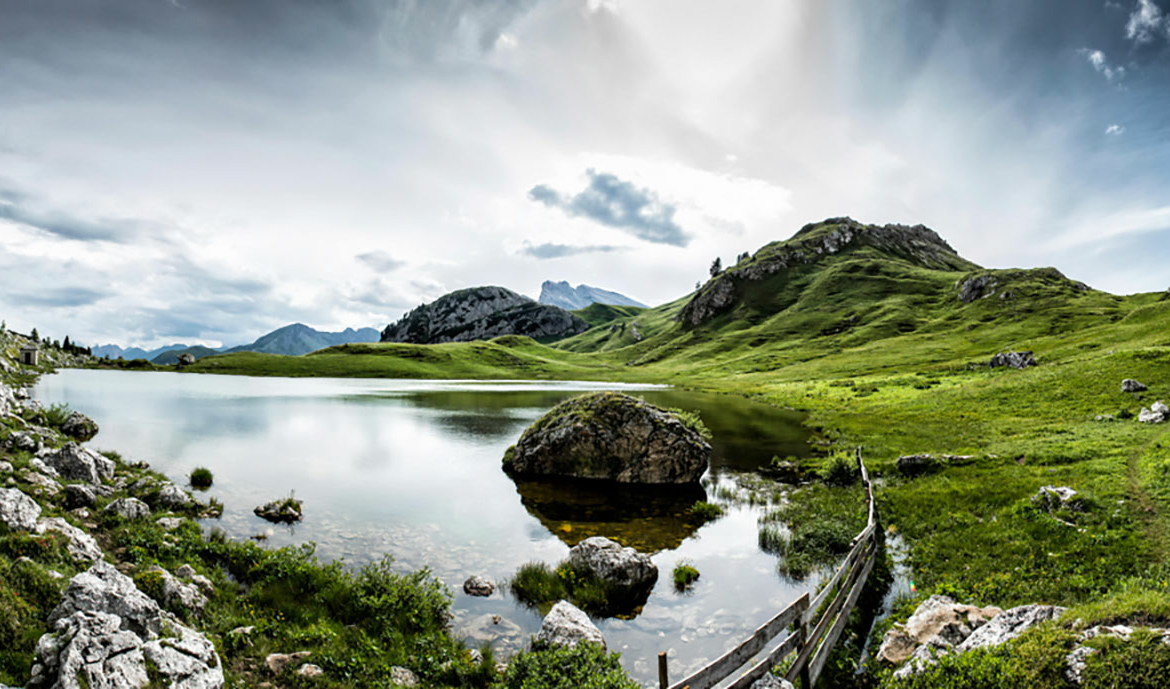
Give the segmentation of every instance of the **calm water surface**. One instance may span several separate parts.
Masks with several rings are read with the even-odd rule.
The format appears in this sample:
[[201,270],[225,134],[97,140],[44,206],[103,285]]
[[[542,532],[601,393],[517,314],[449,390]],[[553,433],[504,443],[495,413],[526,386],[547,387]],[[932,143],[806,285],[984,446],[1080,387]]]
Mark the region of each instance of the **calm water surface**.
[[[591,535],[607,535],[653,555],[661,578],[638,617],[597,621],[611,648],[622,652],[624,666],[643,683],[656,683],[656,653],[669,650],[672,676],[676,678],[721,654],[790,601],[815,585],[815,580],[795,583],[777,576],[775,558],[758,551],[756,521],[762,507],[728,506],[725,516],[696,530],[680,517],[697,498],[720,502],[719,488],[733,488],[774,455],[807,453],[806,433],[796,415],[736,398],[651,387],[585,382],[510,382],[260,378],[162,373],[66,370],[41,379],[33,394],[44,403],[66,403],[98,420],[102,431],[89,445],[119,451],[127,460],[144,460],[179,483],[198,465],[213,469],[216,485],[207,493],[225,502],[223,519],[208,521],[240,539],[268,531],[272,546],[314,541],[322,558],[364,563],[390,554],[402,569],[428,567],[454,591],[455,629],[475,645],[490,641],[503,655],[520,648],[539,628],[540,616],[499,591],[486,600],[463,595],[464,578],[477,573],[501,582],[527,561],[540,560],[553,564],[566,557],[569,546]],[[659,405],[696,410],[714,433],[714,457],[703,487],[680,491],[574,487],[536,482],[516,483],[500,470],[503,453],[530,423],[561,400],[586,390],[624,389]],[[275,527],[251,514],[254,506],[292,492],[305,501],[305,521],[294,527]],[[690,560],[702,574],[692,592],[674,592],[669,573],[678,560]]]

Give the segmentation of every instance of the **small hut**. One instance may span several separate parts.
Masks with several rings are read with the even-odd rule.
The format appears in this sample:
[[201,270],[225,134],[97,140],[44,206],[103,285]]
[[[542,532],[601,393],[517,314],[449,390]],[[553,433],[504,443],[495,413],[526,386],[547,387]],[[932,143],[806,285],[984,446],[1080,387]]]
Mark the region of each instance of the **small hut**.
[[22,364],[30,366],[37,366],[39,358],[39,349],[35,344],[23,346],[20,351],[20,360]]

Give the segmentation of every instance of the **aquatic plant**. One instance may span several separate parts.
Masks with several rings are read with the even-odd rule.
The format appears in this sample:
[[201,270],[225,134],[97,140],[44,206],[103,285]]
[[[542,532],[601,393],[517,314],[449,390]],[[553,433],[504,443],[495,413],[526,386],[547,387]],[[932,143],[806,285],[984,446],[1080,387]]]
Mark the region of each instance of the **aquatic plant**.
[[683,591],[687,589],[699,578],[700,574],[698,570],[690,562],[684,561],[678,561],[672,572],[672,577],[675,588],[679,591]]
[[213,483],[213,474],[211,470],[205,467],[198,467],[191,472],[189,479],[191,485],[196,488],[203,489],[209,488]]

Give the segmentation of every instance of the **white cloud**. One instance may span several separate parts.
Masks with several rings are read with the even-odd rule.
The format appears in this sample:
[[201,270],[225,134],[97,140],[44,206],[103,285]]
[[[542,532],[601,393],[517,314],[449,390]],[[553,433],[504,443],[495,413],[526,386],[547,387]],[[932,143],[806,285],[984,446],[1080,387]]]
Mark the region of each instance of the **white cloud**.
[[1111,124],[1106,128],[1105,133],[1106,135],[1115,136],[1119,136],[1125,132],[1125,127],[1117,124]]
[[1126,37],[1140,44],[1152,41],[1156,36],[1160,28],[1170,32],[1170,21],[1152,0],[1138,0],[1138,4],[1130,15],[1126,25]]
[[1121,65],[1116,66],[1110,65],[1103,51],[1099,50],[1091,50],[1086,48],[1079,51],[1085,55],[1089,62],[1097,72],[1103,74],[1107,80],[1112,81],[1119,79],[1125,76],[1126,69]]
[[1170,206],[1157,207],[1092,214],[1087,214],[1078,219],[1064,232],[1046,244],[1049,249],[1057,250],[1092,245],[1105,245],[1109,241],[1123,236],[1140,234],[1170,229]]

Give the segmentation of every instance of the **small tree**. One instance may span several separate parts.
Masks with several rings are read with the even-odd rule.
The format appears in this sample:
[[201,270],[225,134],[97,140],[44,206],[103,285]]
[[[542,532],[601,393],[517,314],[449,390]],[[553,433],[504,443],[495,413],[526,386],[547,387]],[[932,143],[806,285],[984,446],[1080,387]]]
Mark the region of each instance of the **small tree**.
[[710,269],[710,276],[714,277],[722,272],[722,267],[721,258],[716,257],[712,263]]
[[31,331],[30,335],[30,339],[35,343],[39,342],[39,335],[37,329],[34,327]]
[[70,352],[72,351],[72,345],[70,339],[68,335],[66,335],[63,341],[62,347],[65,351]]

